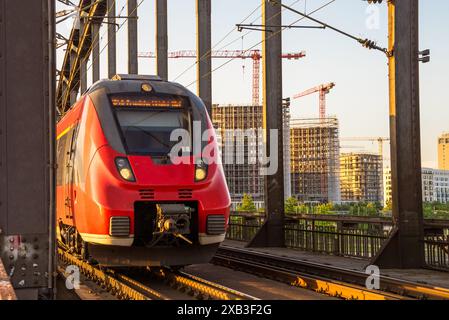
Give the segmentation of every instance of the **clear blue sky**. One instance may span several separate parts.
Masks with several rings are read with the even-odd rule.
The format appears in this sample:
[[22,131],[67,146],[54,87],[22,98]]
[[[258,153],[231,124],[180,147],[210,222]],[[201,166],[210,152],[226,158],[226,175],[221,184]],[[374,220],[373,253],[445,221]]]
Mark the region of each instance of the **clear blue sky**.
[[[290,29],[283,33],[283,52],[307,51],[306,59],[283,62],[283,90],[286,97],[322,83],[335,82],[336,86],[327,98],[328,114],[335,115],[340,119],[341,137],[368,136],[388,136],[388,104],[387,59],[382,53],[365,49],[353,41],[328,30],[306,30]],[[437,151],[437,137],[444,131],[449,131],[449,109],[446,80],[449,73],[449,0],[420,0],[420,40],[422,49],[429,48],[432,52],[432,62],[421,66],[421,91],[422,159],[425,166],[436,167]],[[379,28],[368,28],[366,22],[371,16],[367,3],[359,0],[337,0],[313,16],[358,36],[375,40],[383,47],[387,44],[387,25],[386,4],[379,5]],[[242,38],[245,33],[238,33],[234,27],[260,5],[261,0],[212,0],[212,41],[214,45],[234,28],[234,31],[215,49],[247,49],[258,43],[262,36],[260,32],[251,32]],[[225,104],[232,103],[249,103],[251,99],[252,61],[235,60],[213,73],[213,102]],[[195,0],[169,0],[169,51],[195,49]],[[155,51],[154,0],[144,0],[139,9],[139,51]],[[316,117],[318,113],[318,96],[314,95],[292,102],[292,117]],[[127,33],[126,24],[118,33],[118,73],[127,73]],[[284,0],[283,4],[292,4],[295,9],[309,12],[325,4],[329,0]],[[191,59],[172,59],[169,63],[169,77],[172,81],[195,62]],[[155,61],[140,59],[139,72],[143,74],[155,74]],[[176,81],[186,85],[195,81],[196,72],[194,66]],[[377,151],[377,144],[348,142],[341,144],[359,146],[371,151]],[[296,15],[284,11],[283,24],[289,24],[297,19]],[[102,57],[101,76],[107,77],[107,59],[105,50]],[[72,21],[58,26],[58,31],[65,35],[69,33]],[[260,7],[246,22],[260,23]],[[101,49],[107,44],[106,30],[102,28]],[[117,0],[117,15],[127,1]],[[227,60],[219,59],[212,62],[215,69]],[[61,49],[58,55],[61,62],[64,53]],[[197,86],[193,84],[189,88],[195,92]],[[121,15],[127,15],[125,9]]]

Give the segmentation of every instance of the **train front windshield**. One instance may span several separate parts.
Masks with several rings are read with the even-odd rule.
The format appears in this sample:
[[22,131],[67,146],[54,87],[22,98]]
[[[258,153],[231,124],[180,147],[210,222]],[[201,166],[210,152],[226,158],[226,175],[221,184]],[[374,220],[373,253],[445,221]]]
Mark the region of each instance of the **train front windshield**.
[[149,106],[142,107],[116,106],[115,111],[118,122],[122,132],[123,139],[129,154],[146,155],[165,156],[169,154],[172,148],[178,141],[170,141],[170,137],[172,132],[177,129],[186,129],[190,134],[190,119],[188,110],[183,107],[171,107],[169,103],[165,106],[158,105],[157,107]]

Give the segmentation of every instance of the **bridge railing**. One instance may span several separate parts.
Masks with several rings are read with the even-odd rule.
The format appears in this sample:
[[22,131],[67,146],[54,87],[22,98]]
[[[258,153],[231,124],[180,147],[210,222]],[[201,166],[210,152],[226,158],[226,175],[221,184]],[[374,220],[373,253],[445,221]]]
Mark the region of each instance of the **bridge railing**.
[[[368,259],[374,256],[388,237],[393,225],[391,218],[385,217],[368,217],[340,215],[313,215],[301,214],[286,217],[284,229],[285,233],[285,246],[290,248],[333,255]],[[426,261],[429,266],[449,271],[449,220],[425,220],[425,247]],[[229,240],[250,241],[265,221],[265,215],[257,213],[240,213],[232,212],[227,236]]]

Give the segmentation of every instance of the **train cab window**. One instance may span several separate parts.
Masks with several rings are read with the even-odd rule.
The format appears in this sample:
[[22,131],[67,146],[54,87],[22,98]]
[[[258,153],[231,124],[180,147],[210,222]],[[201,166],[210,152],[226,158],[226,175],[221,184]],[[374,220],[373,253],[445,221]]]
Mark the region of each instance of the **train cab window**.
[[184,109],[167,109],[161,110],[149,108],[144,110],[138,109],[116,109],[116,116],[121,129],[125,145],[129,154],[143,154],[165,156],[169,154],[172,148],[178,141],[170,141],[170,136],[173,130],[182,128],[190,132],[190,122],[189,113]]

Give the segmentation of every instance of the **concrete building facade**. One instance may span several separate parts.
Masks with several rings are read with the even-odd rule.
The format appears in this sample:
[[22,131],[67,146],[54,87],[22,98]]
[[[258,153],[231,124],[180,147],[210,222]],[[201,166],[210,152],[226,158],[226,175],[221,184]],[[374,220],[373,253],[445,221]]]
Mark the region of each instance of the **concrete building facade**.
[[438,142],[438,168],[441,170],[449,170],[449,133],[445,133],[439,137]]
[[383,163],[381,155],[370,153],[346,153],[341,155],[340,156],[340,177],[341,199],[344,202],[372,202],[383,203],[383,171],[382,169]]
[[392,202],[392,194],[391,175],[391,168],[384,168],[383,173],[383,205],[386,206]]
[[339,203],[341,200],[340,194],[339,167],[339,124],[337,118],[327,118],[325,119],[298,119],[292,120],[290,124],[291,160],[291,175],[292,195],[302,202],[330,202]]
[[[246,105],[213,105],[212,110],[213,117],[212,121],[217,133],[225,173],[234,208],[241,201],[245,193],[252,195],[255,204],[258,208],[263,207],[264,199],[264,175],[260,174],[261,165],[258,159],[258,154],[262,151],[263,143],[263,136],[262,132],[263,120],[263,114],[262,106]],[[283,113],[284,119],[284,159],[277,159],[284,162],[284,186],[286,198],[290,196],[290,148],[289,139],[290,133],[289,126],[290,116],[288,107],[284,107]]]
[[[443,170],[428,168],[422,168],[422,186],[423,202],[430,202],[449,203],[449,170]],[[387,186],[387,189],[384,188],[385,202],[391,201],[391,171],[389,170],[384,173],[384,185]]]

